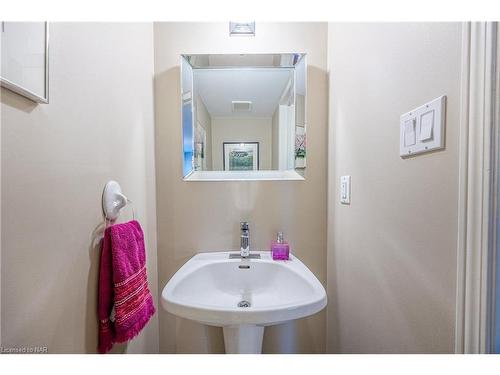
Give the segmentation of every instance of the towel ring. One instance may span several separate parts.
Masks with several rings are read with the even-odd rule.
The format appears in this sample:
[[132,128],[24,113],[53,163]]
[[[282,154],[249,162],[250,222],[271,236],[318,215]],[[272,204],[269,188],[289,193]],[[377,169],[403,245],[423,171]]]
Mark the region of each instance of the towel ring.
[[135,220],[135,211],[133,206],[133,202],[126,197],[122,192],[120,185],[115,181],[109,181],[105,186],[103,191],[102,198],[102,207],[105,223],[108,221],[113,222],[119,217],[121,209],[125,207],[128,203],[132,204],[133,220]]

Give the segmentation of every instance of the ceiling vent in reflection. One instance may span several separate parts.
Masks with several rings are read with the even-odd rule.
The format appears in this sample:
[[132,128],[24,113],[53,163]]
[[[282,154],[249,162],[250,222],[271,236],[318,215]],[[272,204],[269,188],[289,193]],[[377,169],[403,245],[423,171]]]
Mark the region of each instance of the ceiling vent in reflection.
[[232,101],[232,111],[235,112],[250,112],[252,108],[252,102],[250,101]]

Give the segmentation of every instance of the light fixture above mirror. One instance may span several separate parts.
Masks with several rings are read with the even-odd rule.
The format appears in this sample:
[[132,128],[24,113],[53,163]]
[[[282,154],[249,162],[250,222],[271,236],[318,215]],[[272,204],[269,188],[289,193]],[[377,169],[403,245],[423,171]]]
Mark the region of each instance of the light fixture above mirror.
[[183,162],[183,178],[190,181],[225,180],[304,180],[306,149],[306,55],[298,53],[281,54],[237,54],[181,55]]

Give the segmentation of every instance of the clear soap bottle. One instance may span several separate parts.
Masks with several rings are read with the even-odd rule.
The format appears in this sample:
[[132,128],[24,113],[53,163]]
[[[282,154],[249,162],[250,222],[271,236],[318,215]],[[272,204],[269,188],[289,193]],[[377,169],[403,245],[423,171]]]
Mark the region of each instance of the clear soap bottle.
[[290,253],[289,245],[285,240],[284,242],[283,232],[278,232],[277,235],[277,239],[271,242],[271,251],[273,260],[288,260],[289,258],[289,251]]

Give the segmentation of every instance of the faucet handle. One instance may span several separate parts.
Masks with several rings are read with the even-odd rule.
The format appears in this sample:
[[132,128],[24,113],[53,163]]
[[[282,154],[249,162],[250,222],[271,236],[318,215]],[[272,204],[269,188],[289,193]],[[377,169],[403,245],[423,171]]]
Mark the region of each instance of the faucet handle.
[[244,222],[240,222],[240,229],[243,230],[249,230],[249,223],[245,221]]

